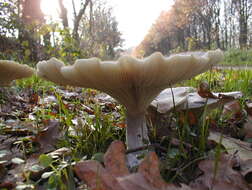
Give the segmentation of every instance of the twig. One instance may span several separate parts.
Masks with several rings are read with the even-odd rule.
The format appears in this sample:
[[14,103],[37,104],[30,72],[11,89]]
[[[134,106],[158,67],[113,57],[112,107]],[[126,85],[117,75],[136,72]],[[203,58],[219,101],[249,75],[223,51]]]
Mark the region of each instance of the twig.
[[160,149],[161,150],[165,152],[167,152],[167,148],[163,147],[156,143],[154,144],[152,144],[139,147],[134,149],[130,149],[126,151],[126,155],[127,154],[134,152],[138,152],[139,151],[148,149],[153,147],[154,148]]
[[184,166],[180,168],[176,169],[176,174],[172,177],[171,181],[173,181],[179,174],[181,176],[182,171],[183,171],[191,165],[196,162],[207,158],[207,156],[204,156],[197,158],[191,161]]

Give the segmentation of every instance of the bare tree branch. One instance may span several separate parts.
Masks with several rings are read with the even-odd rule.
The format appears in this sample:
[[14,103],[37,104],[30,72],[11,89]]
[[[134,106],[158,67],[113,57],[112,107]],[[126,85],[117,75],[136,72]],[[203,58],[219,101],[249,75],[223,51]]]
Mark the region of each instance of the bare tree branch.
[[86,0],[84,4],[83,5],[83,6],[79,11],[78,15],[75,17],[74,22],[73,37],[77,42],[79,39],[79,34],[78,32],[80,21],[85,12],[88,5],[90,4],[91,0]]
[[75,2],[76,1],[72,0],[72,4],[73,8],[74,18],[78,17],[77,16],[75,4]]
[[69,27],[68,23],[67,10],[64,5],[63,2],[63,0],[58,0],[60,8],[60,17],[62,20],[64,28],[68,28]]

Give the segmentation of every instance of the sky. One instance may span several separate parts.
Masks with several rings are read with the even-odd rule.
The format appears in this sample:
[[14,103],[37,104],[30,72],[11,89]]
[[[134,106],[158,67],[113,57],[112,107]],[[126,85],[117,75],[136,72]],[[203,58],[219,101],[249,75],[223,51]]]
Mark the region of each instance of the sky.
[[114,14],[119,24],[118,26],[120,31],[122,32],[122,36],[125,40],[124,46],[127,48],[137,46],[143,39],[152,25],[158,17],[162,11],[168,11],[174,0],[108,0],[108,4],[112,5]]
[[[162,11],[167,11],[173,3],[173,0],[107,0],[107,4],[113,7],[113,12],[115,17],[119,24],[118,25],[119,30],[122,34],[122,38],[126,41],[124,41],[123,48],[130,48],[138,45],[143,39],[152,25],[158,17]],[[55,17],[57,16],[58,4],[57,5],[58,0],[42,0],[42,11],[47,14]],[[71,0],[65,0],[65,4],[67,8],[72,8],[71,4]]]

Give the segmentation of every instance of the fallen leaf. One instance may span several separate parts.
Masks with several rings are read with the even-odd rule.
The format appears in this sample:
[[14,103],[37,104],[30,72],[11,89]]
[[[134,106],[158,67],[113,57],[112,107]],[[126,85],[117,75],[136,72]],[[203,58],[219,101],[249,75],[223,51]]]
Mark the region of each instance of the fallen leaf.
[[119,122],[121,123],[116,123],[115,126],[121,128],[126,128],[126,126],[127,126],[125,122]]
[[114,103],[117,101],[115,99],[108,95],[104,93],[100,93],[95,96],[95,100],[100,103]]
[[6,184],[6,183],[13,184],[16,186],[17,182],[21,182],[25,180],[25,176],[23,174],[24,164],[17,164],[19,165],[14,164],[13,166],[12,164],[12,168],[8,170],[6,175],[5,176],[2,180],[3,180],[2,182]]
[[252,158],[252,148],[250,147],[250,143],[244,142],[225,135],[223,135],[217,132],[210,132],[208,139],[208,140],[212,140],[216,142],[217,143],[221,142],[221,143],[225,148],[228,153],[232,155],[235,154],[237,154],[243,161],[248,160]]
[[72,149],[65,147],[61,147],[63,148],[60,148],[54,151],[47,154],[47,155],[53,157],[51,158],[56,158],[65,156],[70,155],[72,151],[70,150]]
[[232,190],[249,190],[250,188],[242,176],[239,172],[234,170],[233,167],[235,162],[234,161],[232,155],[230,155],[222,154],[219,159],[207,160],[201,161],[199,164],[199,168],[205,173],[189,185],[193,188],[201,190],[223,190],[227,189]]
[[250,159],[245,161],[241,161],[240,165],[241,173],[244,177],[244,178],[246,181],[248,183],[252,185],[252,158]]
[[209,97],[205,98],[201,97],[196,91],[197,90],[191,87],[176,87],[178,88],[174,88],[173,87],[172,92],[170,88],[164,90],[151,102],[150,106],[155,109],[156,109],[158,113],[166,113],[172,110],[175,106],[177,111],[178,110],[199,110],[207,108],[209,109],[213,109],[234,100],[242,97],[242,93],[238,91],[232,92],[218,93],[220,92],[214,93],[212,93],[214,97],[214,98]]
[[186,112],[180,112],[179,117],[180,125],[183,126],[187,124],[189,124],[191,126],[196,125],[198,123],[198,119],[196,113],[192,111],[188,111]]
[[129,174],[129,171],[126,165],[126,160],[125,153],[126,151],[125,146],[122,141],[113,141],[106,152],[104,156],[104,164],[107,171],[112,175],[116,177],[119,177],[124,176]]
[[104,162],[105,168],[98,162],[94,160],[83,161],[76,164],[74,168],[76,173],[79,178],[87,183],[88,187],[92,190],[156,190],[191,190],[190,186],[183,185],[180,187],[174,186],[176,185],[166,183],[162,178],[160,174],[159,167],[159,162],[157,156],[153,151],[148,154],[140,165],[137,173],[130,174],[127,168],[125,158],[125,148],[122,142],[118,141],[114,141],[110,146],[105,154],[104,158]]
[[17,138],[15,137],[10,136],[12,135],[0,135],[0,150],[10,150],[14,142],[17,141]]
[[89,107],[85,105],[82,105],[83,108],[85,112],[87,112],[89,114],[93,115],[95,113],[94,110]]
[[176,138],[172,137],[170,140],[170,143],[174,146],[178,147],[181,146],[182,143],[183,145],[184,146],[189,150],[193,148],[193,145],[190,144],[182,141]]
[[252,116],[252,102],[246,102],[245,104],[245,108],[247,112],[249,115],[250,116]]
[[72,99],[77,97],[81,94],[76,92],[72,92],[70,91],[65,89],[61,89],[57,88],[57,93],[58,93],[65,99]]
[[203,98],[211,98],[216,99],[219,97],[215,95],[210,91],[210,89],[209,84],[207,82],[204,82],[200,83],[200,84],[198,88],[198,94]]
[[29,103],[36,105],[38,104],[39,100],[39,95],[36,93],[34,93],[30,95]]
[[22,151],[15,146],[14,145],[14,144],[18,139],[9,135],[0,135],[0,149],[2,154],[0,154],[0,161],[6,161],[4,165],[12,164],[11,163],[12,158],[17,157],[22,157],[23,155]]
[[42,174],[47,168],[42,167],[44,166],[39,165],[39,154],[34,154],[30,156],[26,161],[25,165],[23,167],[23,172],[22,170],[23,174],[24,174],[29,172],[30,174],[30,178],[33,180],[39,180]]
[[40,99],[39,102],[40,105],[44,105],[54,103],[58,102],[57,101],[56,97],[52,95],[47,96],[45,97]]
[[0,183],[0,189],[4,189],[9,190],[15,189],[13,188],[17,185],[15,183],[11,182],[2,182],[4,183]]
[[158,190],[157,188],[153,187],[151,187],[148,183],[148,182],[144,177],[144,176],[139,173],[135,173],[128,176],[123,177],[125,178],[120,178],[118,179],[120,183],[123,188],[123,189],[128,190]]
[[154,152],[150,152],[144,159],[139,166],[138,171],[138,173],[142,174],[143,176],[148,182],[150,184],[154,187],[158,189],[164,189],[168,187],[168,186],[172,186],[171,184],[167,184],[162,178],[160,174],[158,157],[157,156]]
[[235,101],[230,102],[224,105],[223,111],[222,114],[224,116],[232,118],[239,118],[240,115],[242,115],[242,108],[239,102],[240,101],[235,100]]
[[252,116],[249,115],[247,118],[247,120],[243,127],[242,131],[243,131],[245,141],[247,139],[248,139],[252,138]]
[[25,163],[26,162],[22,159],[17,157],[13,158],[12,157],[11,161],[13,164],[17,164],[17,165]]
[[90,160],[86,161],[80,162],[75,165],[74,169],[78,177],[87,183],[87,184],[90,189],[91,190],[123,190],[123,189],[115,177],[105,170],[101,164],[97,161],[93,160]]
[[22,122],[19,120],[8,120],[6,121],[6,125],[7,126],[3,127],[2,131],[6,134],[8,134],[18,136],[22,136],[31,135],[33,134],[34,126],[33,127],[32,123],[28,122]]
[[55,150],[55,146],[57,142],[61,135],[59,127],[59,122],[54,120],[49,120],[48,123],[48,125],[45,130],[41,131],[35,138],[34,141],[38,143],[39,143],[40,147],[40,153],[46,153]]
[[[0,179],[1,179],[5,176],[7,172],[7,170],[1,163],[0,166]],[[1,183],[1,180],[0,181]]]

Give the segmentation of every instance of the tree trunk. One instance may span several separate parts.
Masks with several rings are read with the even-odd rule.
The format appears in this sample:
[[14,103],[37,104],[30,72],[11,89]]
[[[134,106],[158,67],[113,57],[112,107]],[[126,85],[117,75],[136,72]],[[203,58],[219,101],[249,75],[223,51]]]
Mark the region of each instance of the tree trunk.
[[247,21],[245,17],[245,15],[240,15],[239,24],[240,28],[239,41],[240,48],[242,49],[246,48],[247,44]]
[[79,34],[78,32],[79,26],[81,19],[85,12],[87,7],[91,1],[92,0],[86,0],[83,6],[79,11],[78,15],[75,16],[74,21],[73,37],[76,41],[77,43],[79,40]]
[[26,42],[27,45],[24,48],[24,53],[25,55],[26,49],[30,50],[30,55],[25,56],[29,56],[30,60],[34,61],[38,60],[39,42],[40,39],[36,39],[36,34],[39,27],[39,26],[45,22],[44,16],[41,10],[40,6],[41,0],[25,0],[23,1],[22,2],[22,8],[23,6],[22,12],[21,21],[24,25],[24,27],[20,29],[19,33],[19,37],[20,43]]
[[68,28],[69,26],[68,21],[67,10],[64,5],[63,2],[63,0],[58,0],[60,9],[60,17],[62,20],[63,25],[64,29]]
[[215,21],[214,19],[215,25],[215,39],[217,48],[221,48],[220,37],[220,23],[221,25],[220,20],[220,2],[218,1],[215,2],[214,11],[214,15]]
[[248,0],[238,0],[234,1],[234,0],[232,2],[236,7],[237,12],[238,10],[239,18],[239,44],[241,49],[243,49],[247,47],[248,31],[248,21],[250,14],[251,10],[251,6],[249,4]]
[[25,24],[33,24],[38,25],[42,23],[44,23],[44,16],[42,12],[40,7],[41,1],[42,0],[24,0],[23,4],[22,15],[22,19]]

